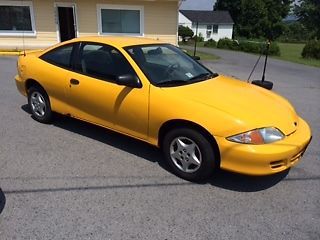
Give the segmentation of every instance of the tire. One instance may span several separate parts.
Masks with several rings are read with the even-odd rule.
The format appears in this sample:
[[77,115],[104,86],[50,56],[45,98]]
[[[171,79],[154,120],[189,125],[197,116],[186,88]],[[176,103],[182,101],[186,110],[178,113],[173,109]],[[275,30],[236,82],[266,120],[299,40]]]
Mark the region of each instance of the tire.
[[163,152],[166,160],[168,164],[174,173],[178,176],[184,179],[191,181],[197,181],[204,180],[210,177],[213,173],[216,166],[216,161],[213,147],[208,140],[203,134],[196,130],[189,128],[179,128],[169,131],[164,137],[162,147]]
[[33,118],[37,121],[43,123],[49,123],[52,119],[52,113],[49,98],[47,94],[43,88],[36,86],[32,86],[28,91],[28,104]]

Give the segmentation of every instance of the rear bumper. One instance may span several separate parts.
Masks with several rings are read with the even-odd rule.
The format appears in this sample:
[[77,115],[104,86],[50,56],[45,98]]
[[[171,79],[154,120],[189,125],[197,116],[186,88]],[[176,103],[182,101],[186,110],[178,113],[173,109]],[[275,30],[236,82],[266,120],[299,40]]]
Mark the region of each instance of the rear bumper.
[[16,86],[18,90],[22,95],[27,96],[27,95],[24,82],[20,77],[21,76],[17,75],[16,74],[15,79]]
[[242,144],[231,142],[223,138],[218,138],[216,139],[220,148],[221,162],[221,168],[227,170],[244,174],[253,175],[268,175],[283,171],[297,164],[306,150],[312,138],[310,128],[306,122],[303,119],[299,118],[298,127],[296,131],[282,140],[271,144],[259,145]]

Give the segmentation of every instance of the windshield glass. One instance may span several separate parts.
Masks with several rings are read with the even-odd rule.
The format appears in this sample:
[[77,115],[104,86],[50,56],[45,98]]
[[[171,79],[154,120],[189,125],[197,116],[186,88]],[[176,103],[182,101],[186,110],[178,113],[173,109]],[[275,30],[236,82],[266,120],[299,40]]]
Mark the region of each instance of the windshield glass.
[[193,59],[178,48],[168,44],[154,45],[141,45],[126,47],[126,50],[153,84],[157,86],[172,86],[188,84],[205,80],[210,79],[217,76],[217,74],[213,73],[208,69]]

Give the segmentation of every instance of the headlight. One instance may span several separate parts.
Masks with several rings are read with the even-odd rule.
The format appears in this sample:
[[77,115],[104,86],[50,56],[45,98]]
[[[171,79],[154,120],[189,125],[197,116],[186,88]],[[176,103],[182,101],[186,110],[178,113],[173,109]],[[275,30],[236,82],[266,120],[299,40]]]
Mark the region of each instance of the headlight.
[[261,144],[272,143],[283,139],[285,136],[281,131],[276,128],[272,127],[267,127],[269,128],[263,128],[252,130],[247,132],[232,136],[228,137],[227,140],[239,143],[252,144],[257,144],[255,145]]

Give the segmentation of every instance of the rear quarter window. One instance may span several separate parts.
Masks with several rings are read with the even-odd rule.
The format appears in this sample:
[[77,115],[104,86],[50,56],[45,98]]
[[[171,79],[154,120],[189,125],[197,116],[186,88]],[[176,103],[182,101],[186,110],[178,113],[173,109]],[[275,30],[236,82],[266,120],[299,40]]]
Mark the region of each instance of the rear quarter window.
[[63,46],[56,49],[54,49],[46,53],[40,57],[43,60],[54,65],[59,66],[65,68],[71,68],[71,57],[73,48],[73,44],[71,45]]

